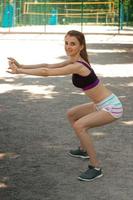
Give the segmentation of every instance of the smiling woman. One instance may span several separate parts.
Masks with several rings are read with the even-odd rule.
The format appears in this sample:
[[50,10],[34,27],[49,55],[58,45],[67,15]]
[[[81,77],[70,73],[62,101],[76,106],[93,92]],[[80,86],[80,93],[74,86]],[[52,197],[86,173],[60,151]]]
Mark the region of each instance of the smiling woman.
[[86,49],[86,45],[85,38],[83,33],[75,30],[70,30],[65,36],[65,50],[68,57],[64,62],[52,64],[48,64],[44,63],[35,65],[23,65],[18,62],[13,58],[9,58],[9,65],[8,72],[14,74],[24,74],[40,76],[49,76],[72,75],[72,81],[73,85],[81,89],[93,102],[76,106],[68,110],[67,114],[69,121],[77,136],[80,142],[80,146],[78,149],[69,151],[69,154],[74,157],[89,158],[90,160],[90,164],[86,171],[82,173],[78,176],[78,179],[84,181],[89,181],[103,176],[102,168],[101,168],[99,160],[97,158],[96,154],[90,134],[89,135],[88,130],[94,127],[101,126],[112,122],[121,117],[123,112],[122,105],[120,101],[115,94],[112,93],[101,81],[92,68],[89,62],[87,53]]
[[83,49],[83,45],[80,45],[79,41],[74,37],[69,35],[66,35],[65,40],[65,50],[68,56],[73,56],[71,57],[78,55],[81,50]]

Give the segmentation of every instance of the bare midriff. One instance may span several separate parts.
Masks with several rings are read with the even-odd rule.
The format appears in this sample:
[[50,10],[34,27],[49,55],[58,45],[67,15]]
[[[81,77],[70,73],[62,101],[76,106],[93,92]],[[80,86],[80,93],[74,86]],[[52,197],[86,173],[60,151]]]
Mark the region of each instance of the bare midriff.
[[87,90],[84,91],[87,96],[95,103],[97,104],[98,103],[106,98],[112,94],[112,92],[104,86],[101,82],[101,80],[98,85],[95,87],[91,89]]

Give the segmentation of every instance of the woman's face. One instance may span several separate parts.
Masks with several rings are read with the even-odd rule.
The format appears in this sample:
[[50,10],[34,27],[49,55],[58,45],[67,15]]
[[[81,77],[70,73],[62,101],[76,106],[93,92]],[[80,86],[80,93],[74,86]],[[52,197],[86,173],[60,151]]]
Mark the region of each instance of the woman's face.
[[81,49],[82,51],[83,45],[81,45],[77,38],[73,36],[67,35],[65,37],[65,50],[67,55],[71,57],[79,56],[80,54]]

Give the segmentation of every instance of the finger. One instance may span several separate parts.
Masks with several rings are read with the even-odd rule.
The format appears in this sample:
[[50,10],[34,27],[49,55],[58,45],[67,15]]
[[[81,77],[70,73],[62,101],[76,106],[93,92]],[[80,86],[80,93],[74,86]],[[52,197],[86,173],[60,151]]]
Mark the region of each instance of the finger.
[[8,57],[8,60],[13,61],[15,61],[15,59],[11,57]]
[[13,72],[9,70],[8,70],[5,72],[12,74],[13,74]]
[[12,61],[7,62],[9,63],[9,66],[12,66],[17,67],[17,65]]
[[13,62],[9,62],[9,67],[13,67],[14,65],[14,63]]
[[9,66],[8,69],[13,70],[14,69],[13,66]]
[[14,63],[13,61],[9,60],[8,62],[9,64]]

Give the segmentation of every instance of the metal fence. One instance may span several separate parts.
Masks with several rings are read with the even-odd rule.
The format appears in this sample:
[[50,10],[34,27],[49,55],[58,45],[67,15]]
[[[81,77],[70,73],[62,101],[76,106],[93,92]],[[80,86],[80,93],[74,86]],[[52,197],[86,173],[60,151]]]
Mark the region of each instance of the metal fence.
[[132,17],[133,16],[129,17],[129,12],[125,9],[129,9],[129,0],[125,0],[127,4],[124,4],[124,0],[103,0],[99,1],[95,0],[83,1],[84,0],[74,1],[63,1],[57,0],[59,1],[45,0],[0,0],[0,23],[1,31],[26,31],[30,32],[34,31],[41,32],[45,32],[50,31],[51,26],[51,31],[55,30],[56,32],[59,27],[64,27],[64,25],[72,25],[72,26],[76,25],[80,27],[88,26],[93,25],[99,25],[120,26],[120,28],[124,28],[122,27],[129,24],[129,18],[131,18],[130,22],[132,22]]

